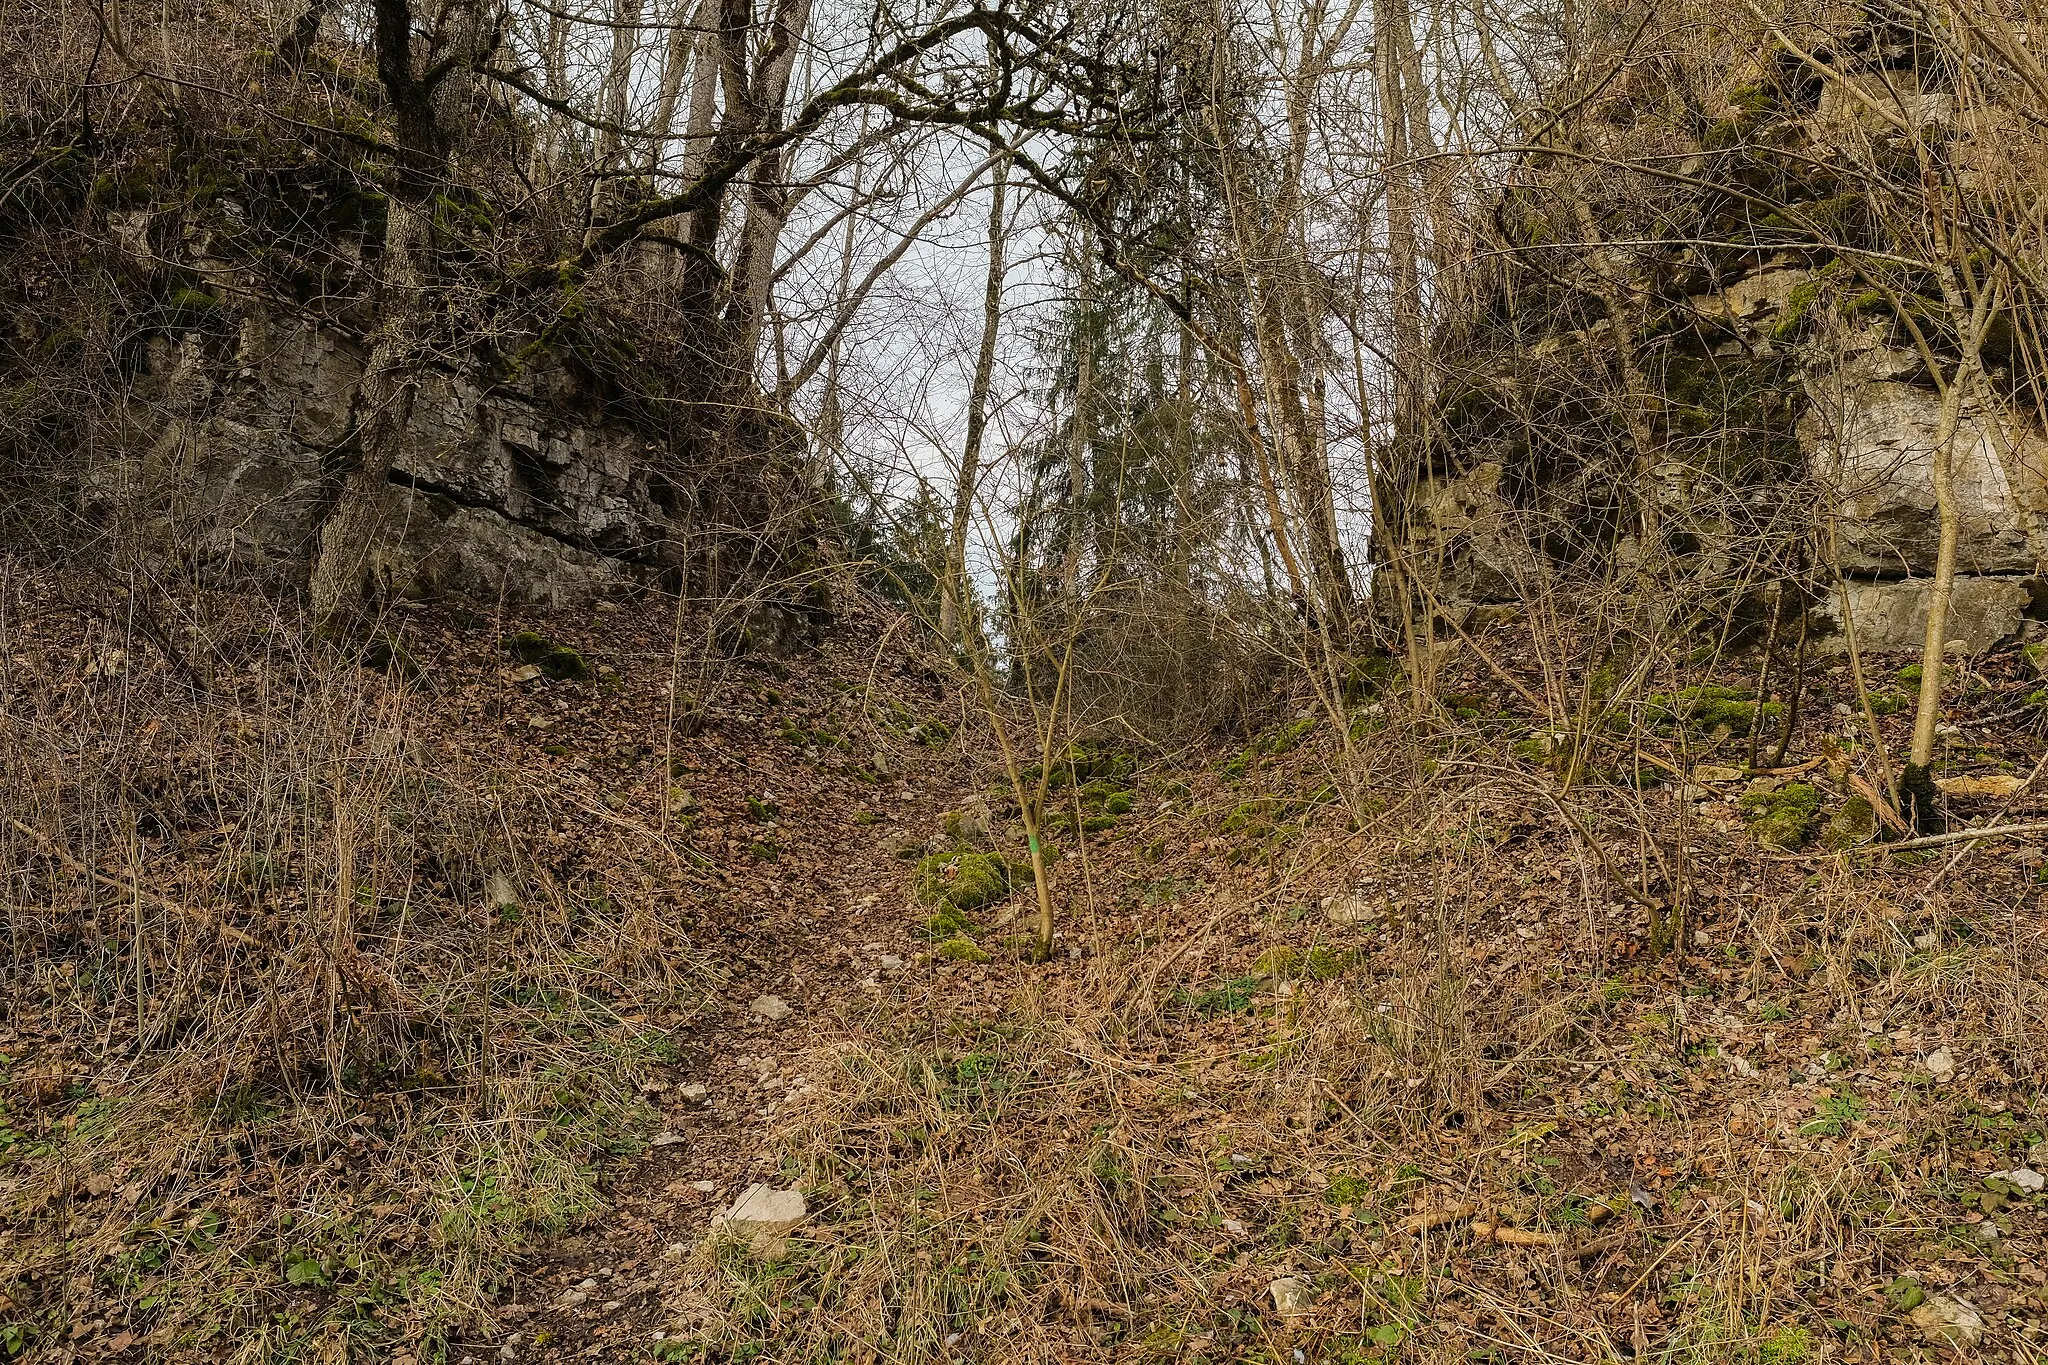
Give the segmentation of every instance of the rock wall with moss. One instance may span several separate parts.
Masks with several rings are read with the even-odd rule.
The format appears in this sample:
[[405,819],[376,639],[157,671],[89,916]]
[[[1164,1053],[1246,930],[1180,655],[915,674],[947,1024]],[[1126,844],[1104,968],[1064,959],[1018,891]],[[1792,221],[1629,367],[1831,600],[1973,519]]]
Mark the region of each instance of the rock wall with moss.
[[[1932,478],[1942,397],[1913,332],[1946,364],[1956,347],[1932,274],[1888,259],[1904,254],[1872,207],[1856,168],[1873,155],[1907,165],[1909,140],[1886,128],[1846,87],[1875,91],[1954,167],[1995,157],[1998,126],[1982,114],[1960,119],[1940,76],[1898,32],[1866,21],[1847,26],[1824,58],[1852,75],[1825,81],[1794,57],[1751,52],[1728,73],[1648,63],[1602,94],[1577,157],[1529,155],[1496,209],[1500,258],[1476,315],[1439,338],[1447,360],[1431,447],[1403,508],[1425,568],[1454,603],[1511,603],[1562,583],[1625,582],[1638,571],[1710,617],[1749,610],[1789,589],[1839,648],[1845,614],[1867,646],[1917,648],[1940,534]],[[1973,652],[2021,632],[2046,592],[2048,463],[2037,358],[2016,342],[2041,320],[1995,318],[1984,351],[1988,382],[1965,407],[1953,453],[1961,546],[1953,635]]]
[[[252,132],[219,111],[185,120],[160,107],[63,136],[21,126],[0,129],[9,143],[40,139],[0,208],[0,292],[10,324],[0,336],[0,460],[10,543],[225,581],[289,583],[301,577],[362,420],[360,384],[379,310],[375,269],[385,221],[378,169],[342,138],[283,126]],[[432,229],[435,308],[400,455],[386,491],[389,535],[375,568],[390,593],[456,591],[491,601],[561,605],[659,580],[718,591],[814,559],[819,523],[800,436],[766,411],[719,427],[688,347],[647,321],[667,316],[658,297],[636,318],[629,261],[608,277],[569,278],[552,263],[575,226],[532,222],[507,210],[493,187],[454,186],[438,202]]]

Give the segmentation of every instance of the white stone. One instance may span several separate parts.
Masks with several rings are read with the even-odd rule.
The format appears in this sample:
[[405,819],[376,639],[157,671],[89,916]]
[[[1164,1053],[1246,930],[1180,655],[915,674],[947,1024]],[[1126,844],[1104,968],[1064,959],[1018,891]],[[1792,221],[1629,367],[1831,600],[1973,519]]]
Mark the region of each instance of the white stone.
[[1936,1295],[1928,1298],[1911,1312],[1910,1319],[1930,1343],[1964,1349],[1973,1349],[1981,1342],[1984,1332],[1984,1321],[1978,1310],[1966,1300],[1944,1295]]
[[748,1186],[731,1207],[714,1221],[714,1231],[746,1241],[757,1254],[770,1259],[780,1256],[786,1248],[786,1237],[809,1213],[802,1191],[794,1188],[780,1189],[757,1183]]
[[755,997],[750,1006],[751,1013],[770,1022],[776,1022],[788,1018],[793,1012],[792,1007],[779,996],[766,994]]
[[1297,1317],[1305,1315],[1312,1311],[1315,1294],[1312,1281],[1304,1277],[1290,1276],[1275,1279],[1269,1283],[1269,1291],[1277,1311],[1284,1317]]
[[2041,1193],[2048,1185],[2048,1178],[2041,1173],[2026,1167],[2020,1167],[2004,1173],[2003,1178],[2016,1187],[2028,1193]]
[[682,1099],[694,1103],[702,1103],[706,1101],[709,1093],[707,1086],[700,1082],[693,1081],[684,1084],[677,1088],[675,1093]]
[[1952,1052],[1946,1048],[1936,1048],[1925,1057],[1925,1065],[1930,1075],[1937,1081],[1946,1081],[1954,1076],[1956,1069],[1956,1063]]

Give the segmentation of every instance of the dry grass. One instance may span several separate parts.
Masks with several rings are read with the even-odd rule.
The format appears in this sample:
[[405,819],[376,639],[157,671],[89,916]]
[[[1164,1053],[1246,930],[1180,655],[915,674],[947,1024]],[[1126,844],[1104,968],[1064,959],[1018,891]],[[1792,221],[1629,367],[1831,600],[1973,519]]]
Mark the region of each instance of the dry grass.
[[[11,625],[0,651],[11,660],[0,727],[0,858],[7,929],[0,1170],[0,1322],[16,1344],[147,1345],[151,1357],[342,1360],[432,1344],[480,1321],[515,1251],[597,1205],[601,1169],[641,1143],[651,1118],[635,1084],[710,973],[673,916],[650,904],[649,879],[601,838],[567,839],[577,812],[557,785],[459,732],[474,703],[444,688],[322,660],[285,621],[244,600],[222,603],[187,642],[212,683],[196,690],[122,620],[53,615]],[[661,840],[635,836],[634,854],[659,858]]]
[[[669,1358],[883,1361],[1525,1361],[1796,1362],[1906,1358],[1930,1352],[1896,1307],[1895,1281],[1972,1298],[1992,1324],[1982,1358],[2033,1361],[2042,1352],[2048,1220],[2038,1199],[1998,1208],[1996,1241],[1981,1238],[1983,1175],[2017,1164],[2048,1131],[2048,942],[2027,862],[1984,850],[1937,881],[1935,859],[1766,861],[1742,831],[1702,821],[1689,856],[1696,887],[1688,952],[1651,955],[1645,913],[1530,788],[1531,776],[1478,728],[1399,716],[1371,746],[1365,828],[1327,806],[1275,857],[1214,834],[1248,794],[1319,786],[1343,760],[1329,739],[1233,780],[1202,779],[1169,811],[1092,851],[1093,900],[1072,919],[1085,956],[1039,976],[1014,963],[956,967],[925,1007],[879,1011],[856,1041],[806,1068],[823,1083],[784,1138],[785,1176],[812,1192],[814,1218],[779,1262],[710,1242],[678,1269]],[[1670,792],[1590,785],[1569,800],[1613,868],[1636,867],[1636,836],[1670,827]],[[1300,1279],[1314,1304],[1296,1316],[1277,1312],[1271,1284]],[[1953,1080],[1930,1076],[1926,1056],[1944,1046],[1957,1061]],[[1163,775],[1143,785],[1140,808],[1183,785]],[[1139,853],[1155,840],[1177,851],[1153,867]]]

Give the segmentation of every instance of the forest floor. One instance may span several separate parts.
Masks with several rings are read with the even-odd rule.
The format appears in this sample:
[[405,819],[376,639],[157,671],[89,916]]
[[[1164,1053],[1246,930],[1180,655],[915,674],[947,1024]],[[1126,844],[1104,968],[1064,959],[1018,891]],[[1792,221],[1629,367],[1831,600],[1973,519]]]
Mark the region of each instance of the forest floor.
[[[1755,824],[1838,814],[1866,766],[1840,665],[1815,668],[1783,771],[1742,772],[1743,736],[1648,698],[1587,771],[1561,783],[1549,730],[1500,672],[1541,690],[1534,643],[1505,630],[1456,660],[1421,710],[1397,690],[1334,715],[1310,704],[1240,743],[1169,753],[1101,739],[1069,755],[1058,863],[1059,951],[1029,962],[1026,891],[977,881],[1021,850],[975,709],[906,654],[887,614],[855,611],[821,650],[784,663],[714,650],[719,627],[622,609],[574,619],[474,619],[413,611],[395,634],[410,665],[333,675],[273,646],[274,623],[227,614],[172,667],[123,614],[58,611],[9,625],[11,949],[0,1164],[0,1350],[37,1359],[1308,1361],[1827,1361],[2048,1359],[2048,949],[2041,832],[1903,851],[1763,848]],[[1943,767],[1957,821],[2027,826],[2048,811],[2029,781],[2044,743],[2018,656],[1958,665]],[[805,1215],[785,1236],[740,1236],[717,1222],[753,1184],[800,1193]],[[590,679],[552,682],[499,647],[523,629],[577,647]],[[298,800],[299,823],[252,876],[245,835],[278,790]],[[1876,698],[1894,752],[1909,715],[1889,674]],[[1651,932],[1674,903],[1687,919],[1674,947]],[[374,800],[341,799],[337,761]]]

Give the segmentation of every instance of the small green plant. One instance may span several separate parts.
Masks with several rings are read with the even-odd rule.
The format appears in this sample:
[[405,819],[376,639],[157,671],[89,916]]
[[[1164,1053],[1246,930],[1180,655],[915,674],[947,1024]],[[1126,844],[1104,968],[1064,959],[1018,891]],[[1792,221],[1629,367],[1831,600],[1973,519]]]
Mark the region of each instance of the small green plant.
[[1256,975],[1248,975],[1229,979],[1203,991],[1180,993],[1181,1002],[1192,1013],[1205,1017],[1244,1012],[1251,1008],[1264,978]]
[[1758,1365],[1803,1365],[1814,1357],[1815,1345],[1812,1335],[1802,1326],[1788,1325],[1771,1330],[1757,1338],[1756,1343]]
[[1803,1135],[1840,1136],[1847,1132],[1850,1125],[1866,1116],[1867,1110],[1862,1101],[1852,1093],[1842,1091],[1825,1096],[1818,1104],[1816,1116],[1802,1125],[1800,1131]]

